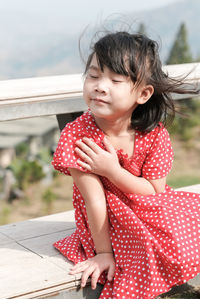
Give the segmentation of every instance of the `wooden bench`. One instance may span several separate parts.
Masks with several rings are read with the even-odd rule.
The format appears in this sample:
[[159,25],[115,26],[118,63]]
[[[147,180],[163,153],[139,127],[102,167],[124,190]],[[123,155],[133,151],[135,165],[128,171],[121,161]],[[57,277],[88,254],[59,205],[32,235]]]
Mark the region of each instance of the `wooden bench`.
[[82,290],[76,290],[80,283],[80,279],[81,275],[69,275],[68,273],[72,263],[64,257],[54,248],[52,244],[59,239],[63,238],[73,232],[75,228],[74,217],[73,211],[69,211],[63,213],[42,217],[21,222],[0,226],[0,299],[11,298],[18,298],[22,299],[29,298],[85,298],[86,292],[91,296],[93,292],[93,298],[97,295],[97,291],[93,291],[89,288]]

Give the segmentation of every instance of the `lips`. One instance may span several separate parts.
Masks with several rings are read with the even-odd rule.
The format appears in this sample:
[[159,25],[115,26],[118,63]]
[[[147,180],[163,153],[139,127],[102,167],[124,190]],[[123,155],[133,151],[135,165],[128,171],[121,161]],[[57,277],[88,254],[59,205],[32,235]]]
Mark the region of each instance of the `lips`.
[[108,101],[104,100],[100,98],[93,98],[92,100],[98,103],[108,104]]

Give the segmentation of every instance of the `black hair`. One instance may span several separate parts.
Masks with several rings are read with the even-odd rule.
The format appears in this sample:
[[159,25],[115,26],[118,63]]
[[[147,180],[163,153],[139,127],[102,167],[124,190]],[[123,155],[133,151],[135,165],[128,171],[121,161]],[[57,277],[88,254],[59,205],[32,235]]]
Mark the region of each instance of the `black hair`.
[[88,58],[85,69],[86,74],[94,54],[96,54],[96,57],[101,70],[103,71],[104,65],[112,71],[118,74],[129,76],[136,88],[141,82],[152,85],[154,89],[154,92],[150,99],[144,104],[138,105],[132,114],[131,123],[131,128],[141,131],[150,131],[157,126],[161,120],[165,126],[168,118],[173,119],[176,111],[173,99],[172,98],[172,93],[185,94],[196,94],[199,92],[192,85],[187,87],[184,81],[185,77],[177,79],[169,77],[162,69],[162,64],[159,55],[159,47],[157,42],[141,34],[133,34],[121,31],[114,33],[108,33],[91,46],[91,53]]

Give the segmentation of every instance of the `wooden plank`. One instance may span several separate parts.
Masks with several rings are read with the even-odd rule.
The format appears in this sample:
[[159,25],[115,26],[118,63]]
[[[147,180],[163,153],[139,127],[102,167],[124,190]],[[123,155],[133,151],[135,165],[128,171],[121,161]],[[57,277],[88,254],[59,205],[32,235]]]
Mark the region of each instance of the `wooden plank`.
[[46,257],[50,257],[55,256],[59,254],[59,251],[57,250],[53,247],[53,243],[73,233],[75,229],[71,229],[69,230],[65,230],[61,232],[51,233],[50,233],[47,235],[34,237],[32,238],[20,241],[17,243],[23,246],[29,250],[44,258]]
[[75,228],[74,217],[74,211],[72,210],[73,211],[69,211],[52,215],[37,218],[26,221],[0,226],[0,232],[2,233],[11,239],[18,241],[40,236],[44,235],[48,235],[51,233],[66,231]]
[[[0,121],[15,119],[49,115],[78,112],[86,110],[87,108],[82,98],[82,91],[83,85],[82,74],[74,74],[76,75],[53,76],[43,77],[0,81],[0,87],[1,91],[0,100]],[[188,64],[164,66],[163,70],[169,73],[172,77],[176,77],[190,73],[187,81],[190,83],[195,84],[200,81],[200,63],[194,63],[192,64]],[[176,95],[174,99],[178,99],[191,97],[191,95]]]
[[187,76],[187,81],[191,82],[192,84],[192,81],[196,81],[196,82],[200,80],[200,63],[187,63],[185,64],[181,64],[167,65],[163,66],[163,71],[169,75],[171,77],[175,78]]
[[200,184],[197,184],[195,185],[183,187],[176,189],[178,191],[184,191],[188,192],[199,193],[200,195]]
[[[0,251],[0,282],[1,280],[0,289],[1,299],[7,298],[11,298],[15,296],[21,296],[28,293],[33,293],[39,290],[46,290],[52,287],[65,284],[66,285],[69,283],[74,282],[75,286],[75,277],[68,274],[69,270],[71,266],[70,263],[66,263],[66,267],[64,271],[64,269],[47,260],[40,257],[32,252],[29,251],[20,245],[15,243],[12,243],[1,246]],[[61,257],[57,256],[56,258],[58,259]]]
[[87,107],[82,98],[83,97],[77,97],[73,98],[67,98],[52,100],[44,99],[46,100],[42,102],[28,103],[23,103],[23,102],[20,104],[16,103],[16,104],[0,106],[0,121],[4,121],[18,119],[34,117],[41,116],[45,116],[56,115],[66,113],[80,112],[84,111],[88,108]]
[[[1,226],[0,240],[5,244],[1,244],[0,253],[0,278],[1,284],[0,289],[1,299],[15,298],[22,299],[51,297],[56,298],[58,294],[62,293],[64,297],[68,296],[68,291],[73,289],[80,284],[81,272],[77,275],[68,275],[72,263],[63,256],[53,247],[53,243],[59,239],[63,238],[72,233],[75,229],[71,229],[74,225],[74,211],[67,211],[69,212],[60,213],[17,223],[10,225]],[[80,299],[84,295],[79,292]],[[11,239],[7,235],[13,237]],[[74,296],[77,294],[75,290]],[[14,229],[13,233],[10,232]]]
[[[33,101],[43,100],[46,97],[50,96],[54,96],[58,97],[60,95],[64,97],[64,95],[75,94],[82,93],[83,82],[83,78],[82,74],[75,74],[71,75],[66,75],[52,76],[29,78],[24,79],[4,80],[0,80],[0,88],[1,92],[0,97],[0,105],[10,103],[5,100],[22,100],[30,102],[29,98]],[[42,97],[43,99],[38,99]]]
[[5,245],[10,243],[14,243],[12,242],[14,241],[7,236],[0,232],[0,243],[1,245]]
[[[1,80],[0,83],[1,94],[0,95],[0,105],[5,105],[11,103],[16,100],[16,102],[20,103],[20,101],[26,102],[35,101],[45,100],[45,98],[50,96],[58,98],[60,96],[64,97],[68,95],[71,97],[71,95],[82,94],[83,84],[83,74],[74,74],[72,75],[66,75],[52,76],[29,78],[23,79],[5,80]],[[163,66],[163,71],[167,73],[173,77],[177,77],[189,74],[186,79],[189,81],[196,81],[200,79],[200,63],[192,63],[190,64],[184,64]]]

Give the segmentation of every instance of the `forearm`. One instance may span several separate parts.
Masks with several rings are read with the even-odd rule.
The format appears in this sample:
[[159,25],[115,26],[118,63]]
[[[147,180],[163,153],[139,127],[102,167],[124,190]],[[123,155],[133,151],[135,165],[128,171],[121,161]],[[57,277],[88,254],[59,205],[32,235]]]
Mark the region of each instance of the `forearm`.
[[123,192],[127,193],[131,193],[143,195],[149,195],[155,193],[156,191],[152,183],[144,178],[135,176],[131,173],[119,165],[120,166],[118,166],[114,168],[108,173],[107,178]]
[[99,198],[97,198],[93,197],[91,201],[88,197],[85,200],[86,208],[88,219],[89,224],[93,240],[95,245],[96,251],[97,253],[104,252],[112,252],[112,247],[109,232],[109,225],[107,211],[106,202],[105,197]]
[[90,229],[97,253],[104,252],[112,252],[112,248],[109,231],[109,224],[107,212],[106,201],[104,190],[102,184],[100,180],[97,175],[83,173],[75,169],[69,169],[75,182],[84,199],[86,207],[87,215]]

